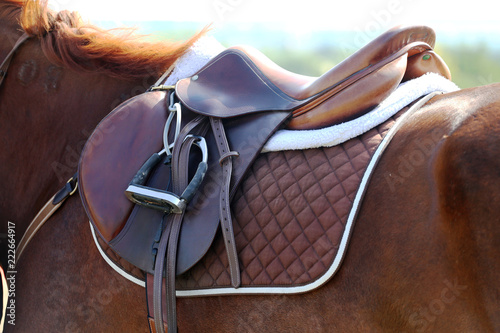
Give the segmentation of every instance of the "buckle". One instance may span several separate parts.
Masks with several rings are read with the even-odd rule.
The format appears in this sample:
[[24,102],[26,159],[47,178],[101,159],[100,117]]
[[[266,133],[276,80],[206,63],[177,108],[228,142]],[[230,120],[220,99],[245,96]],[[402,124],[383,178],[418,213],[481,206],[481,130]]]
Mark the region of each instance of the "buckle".
[[76,192],[78,187],[78,177],[76,172],[67,182],[62,189],[59,190],[54,197],[52,202],[53,206],[61,203]]
[[152,155],[139,170],[133,178],[125,192],[128,199],[137,204],[169,213],[179,214],[183,212],[196,193],[204,178],[208,167],[208,150],[205,138],[189,134],[186,139],[192,137],[196,139],[193,143],[201,150],[202,156],[202,160],[199,164],[195,174],[186,188],[180,196],[168,191],[148,187],[144,185],[154,167],[163,159],[163,155],[167,154],[166,149]]

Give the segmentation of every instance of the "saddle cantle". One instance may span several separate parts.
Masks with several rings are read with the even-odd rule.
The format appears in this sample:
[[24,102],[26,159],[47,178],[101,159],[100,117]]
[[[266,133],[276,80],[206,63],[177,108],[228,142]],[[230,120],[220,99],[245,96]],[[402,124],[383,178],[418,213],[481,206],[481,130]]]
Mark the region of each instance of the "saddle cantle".
[[[179,241],[174,243],[174,253],[167,262],[173,261],[176,275],[184,273],[199,261],[208,250],[222,221],[227,253],[231,260],[231,277],[236,288],[239,284],[239,265],[234,243],[229,205],[240,183],[267,140],[276,130],[286,124],[293,128],[317,127],[345,121],[365,112],[389,95],[402,80],[423,74],[418,64],[426,62],[440,74],[449,75],[442,60],[432,52],[435,37],[433,31],[428,27],[394,28],[319,78],[309,78],[285,71],[256,52],[241,48],[228,49],[213,59],[193,77],[179,81],[174,94],[183,106],[180,138],[174,147],[173,155],[163,159],[158,158],[154,169],[147,170],[147,187],[166,189],[180,195],[186,184],[178,178],[186,179],[194,175],[199,154],[183,146],[196,144],[194,137],[184,141],[191,134],[203,136],[206,140],[208,169],[204,180],[176,223]],[[169,113],[170,99],[174,92],[160,90],[138,95],[119,106],[100,123],[85,146],[79,165],[80,192],[85,209],[99,237],[121,256],[142,270],[151,274],[158,273],[158,253],[168,245],[159,241],[172,225],[170,213],[131,203],[124,194],[128,185],[152,153],[160,151],[163,145],[161,134]],[[412,61],[412,68],[408,68],[408,56]]]

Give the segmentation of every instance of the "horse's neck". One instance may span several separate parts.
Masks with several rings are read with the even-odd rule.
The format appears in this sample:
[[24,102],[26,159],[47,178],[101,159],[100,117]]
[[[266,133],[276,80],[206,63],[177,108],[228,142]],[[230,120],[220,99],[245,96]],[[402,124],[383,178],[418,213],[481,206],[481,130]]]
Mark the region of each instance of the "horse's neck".
[[78,73],[52,64],[44,57],[37,40],[29,40],[19,51],[12,62],[7,78],[0,90],[0,141],[2,145],[0,152],[0,179],[2,179],[2,191],[0,191],[0,219],[2,226],[9,221],[15,222],[22,233],[36,213],[57,189],[77,170],[79,155],[88,136],[103,117],[122,101],[145,90],[152,80],[145,79],[138,82],[128,82],[90,73]]

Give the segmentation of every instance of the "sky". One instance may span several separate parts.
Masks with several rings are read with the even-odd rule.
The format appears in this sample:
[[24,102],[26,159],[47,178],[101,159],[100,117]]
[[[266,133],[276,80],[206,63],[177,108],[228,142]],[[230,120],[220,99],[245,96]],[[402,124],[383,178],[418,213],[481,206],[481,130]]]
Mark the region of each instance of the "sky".
[[193,21],[203,23],[214,23],[216,27],[224,29],[225,24],[233,22],[257,22],[275,23],[290,31],[298,33],[319,30],[354,30],[358,31],[385,30],[399,24],[413,23],[431,25],[435,30],[452,31],[476,31],[481,32],[500,31],[497,7],[491,8],[492,0],[463,1],[449,0],[420,1],[414,0],[345,0],[341,1],[331,0],[284,1],[280,0],[150,0],[140,1],[114,0],[49,0],[53,8],[57,10],[66,9],[79,11],[83,18],[92,21],[115,21],[117,26],[126,21],[145,21],[152,20],[175,21]]

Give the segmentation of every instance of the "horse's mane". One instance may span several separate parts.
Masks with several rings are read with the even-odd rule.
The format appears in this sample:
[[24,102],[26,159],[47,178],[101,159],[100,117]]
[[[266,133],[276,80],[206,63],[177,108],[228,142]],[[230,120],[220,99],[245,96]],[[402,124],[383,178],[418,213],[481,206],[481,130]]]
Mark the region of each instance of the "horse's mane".
[[0,1],[0,15],[1,15],[3,19],[4,17],[8,19],[17,17],[18,16],[21,9],[24,4],[24,0],[2,0],[4,1]]
[[66,11],[56,12],[48,8],[48,0],[2,0],[0,4],[0,13],[11,16],[19,13],[18,19],[21,26],[28,35],[40,38],[42,50],[49,60],[76,70],[99,72],[115,77],[126,79],[142,78],[148,75],[159,76],[174,63],[177,58],[187,51],[199,37],[205,33],[206,29],[184,42],[145,42],[142,36],[133,35],[134,29],[115,29],[105,30],[83,21],[78,13]]

